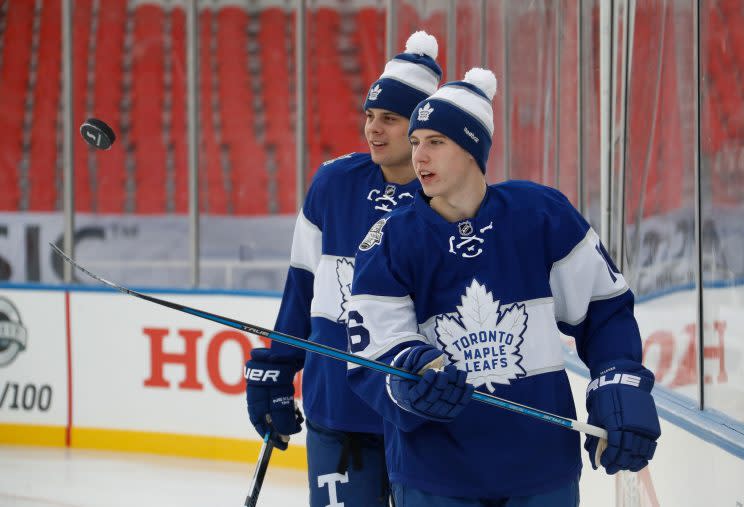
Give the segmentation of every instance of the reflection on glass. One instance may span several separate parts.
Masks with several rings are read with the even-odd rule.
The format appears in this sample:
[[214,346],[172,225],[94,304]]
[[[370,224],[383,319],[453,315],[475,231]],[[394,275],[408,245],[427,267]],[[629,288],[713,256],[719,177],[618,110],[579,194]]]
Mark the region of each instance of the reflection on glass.
[[486,2],[486,16],[488,29],[485,34],[486,40],[486,67],[492,70],[496,76],[498,85],[497,92],[493,100],[494,116],[494,134],[486,172],[486,176],[489,184],[501,182],[506,178],[506,168],[508,156],[508,145],[505,141],[509,135],[507,112],[508,92],[508,73],[505,40],[507,24],[505,14],[505,0]]
[[[487,61],[499,80],[499,91],[494,102],[495,133],[489,170],[489,181],[498,182],[504,178],[532,180],[561,189],[578,206],[578,94],[579,72],[578,50],[579,38],[578,27],[579,1],[558,2],[546,1],[536,2],[490,2],[486,5],[489,30],[487,34]],[[591,56],[580,63],[592,69]]]
[[625,227],[626,277],[636,296],[636,314],[644,343],[644,364],[655,373],[657,384],[694,399],[698,397],[698,374],[696,364],[696,293],[694,285],[695,250],[694,221],[694,121],[694,88],[693,41],[688,35],[692,29],[692,3],[659,1],[636,2],[628,94],[627,141],[625,183]]
[[447,16],[448,0],[403,0],[395,3],[397,34],[395,46],[396,51],[402,51],[409,36],[416,31],[423,30],[436,37],[439,47],[439,52],[437,60],[443,72],[442,83],[457,79],[459,77],[447,75],[447,49],[449,43],[447,36]]
[[[296,184],[294,134],[294,63],[295,13],[291,6],[268,4],[250,8],[228,4],[203,6],[199,13],[199,101],[200,165],[199,183],[200,219],[200,286],[207,288],[279,290],[283,284],[296,205]],[[267,214],[287,214],[281,219],[268,219]]]
[[[461,79],[465,72],[473,67],[482,67],[481,54],[481,6],[482,2],[479,0],[462,0],[455,3],[456,29],[456,66],[455,73],[457,79]],[[444,52],[445,47],[440,47],[440,54]]]
[[49,252],[48,241],[61,241],[63,228],[61,183],[62,175],[62,146],[58,126],[58,112],[62,104],[61,81],[61,2],[50,2],[37,9],[34,2],[9,1],[0,5],[0,282],[22,283],[27,282],[59,283],[62,279],[61,268],[56,271],[47,260]]
[[[87,117],[97,117],[109,124],[117,134],[117,140],[109,151],[95,151],[78,141],[74,146],[76,257],[104,276],[134,285],[185,287],[189,284],[188,242],[188,193],[186,151],[185,12],[182,7],[147,4],[132,5],[121,1],[105,3],[76,0],[73,6],[73,61],[74,125],[78,125]],[[163,243],[162,238],[171,239],[170,244]]]
[[582,160],[581,165],[583,169],[582,192],[578,197],[579,207],[591,225],[600,233],[600,195],[601,191],[600,156],[600,121],[599,98],[600,75],[599,18],[600,0],[579,1],[580,17],[580,42],[581,96],[580,94]]
[[701,174],[704,335],[703,352],[703,374],[705,407],[724,413],[744,423],[744,298],[744,98],[741,93],[744,70],[744,48],[739,41],[740,28],[744,20],[744,14],[734,3],[716,0],[706,0],[701,4],[701,65],[704,85],[701,99]]

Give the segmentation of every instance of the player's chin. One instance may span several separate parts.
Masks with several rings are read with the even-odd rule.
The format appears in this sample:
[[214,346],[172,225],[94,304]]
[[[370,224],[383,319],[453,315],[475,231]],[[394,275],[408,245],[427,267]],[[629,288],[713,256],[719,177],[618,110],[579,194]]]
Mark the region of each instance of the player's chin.
[[440,186],[430,182],[423,181],[420,177],[419,180],[421,183],[423,193],[429,198],[433,198],[441,195],[442,193]]
[[378,151],[371,148],[370,152],[371,158],[373,162],[379,165],[385,165],[386,159],[386,158],[388,158]]

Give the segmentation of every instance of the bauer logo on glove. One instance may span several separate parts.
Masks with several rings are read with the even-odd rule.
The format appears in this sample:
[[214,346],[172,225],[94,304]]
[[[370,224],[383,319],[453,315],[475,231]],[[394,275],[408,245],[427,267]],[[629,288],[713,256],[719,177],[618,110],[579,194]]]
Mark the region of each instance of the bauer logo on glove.
[[244,377],[248,380],[252,381],[265,382],[271,381],[275,382],[279,382],[279,378],[280,370],[267,370],[255,368],[250,368],[246,367],[244,371]]

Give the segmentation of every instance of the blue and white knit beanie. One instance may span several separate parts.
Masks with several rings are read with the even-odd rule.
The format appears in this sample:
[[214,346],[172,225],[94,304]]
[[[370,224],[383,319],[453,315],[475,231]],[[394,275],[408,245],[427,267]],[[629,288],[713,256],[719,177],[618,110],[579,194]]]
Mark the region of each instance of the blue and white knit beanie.
[[392,111],[408,118],[418,103],[436,91],[442,75],[441,69],[435,60],[438,53],[438,44],[435,37],[423,31],[417,31],[408,38],[405,52],[398,54],[387,63],[380,78],[371,85],[364,104],[364,110],[372,108],[378,108]]
[[474,157],[484,175],[494,132],[492,100],[497,90],[497,80],[492,71],[480,68],[472,68],[465,75],[463,80],[446,83],[432,95],[417,105],[410,118],[409,137],[415,129],[431,129],[446,135]]

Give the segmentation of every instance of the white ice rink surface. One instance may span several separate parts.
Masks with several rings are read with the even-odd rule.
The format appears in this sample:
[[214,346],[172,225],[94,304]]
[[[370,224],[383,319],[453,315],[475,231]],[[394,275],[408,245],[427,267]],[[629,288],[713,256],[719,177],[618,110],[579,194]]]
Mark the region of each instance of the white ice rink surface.
[[[9,507],[239,507],[244,505],[254,465],[187,458],[69,449],[10,446],[0,445],[0,507]],[[258,502],[259,507],[291,507],[307,505],[307,478],[305,472],[285,469],[270,466]]]

